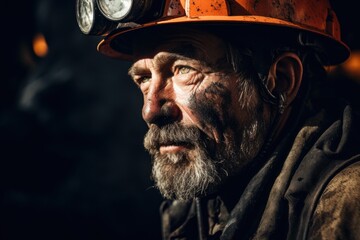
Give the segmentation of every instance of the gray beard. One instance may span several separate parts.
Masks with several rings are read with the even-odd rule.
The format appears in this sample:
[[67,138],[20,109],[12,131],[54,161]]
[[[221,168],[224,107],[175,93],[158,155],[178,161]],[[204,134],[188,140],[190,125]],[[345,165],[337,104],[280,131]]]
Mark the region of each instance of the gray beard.
[[170,199],[188,200],[196,196],[204,194],[208,190],[209,186],[215,185],[219,180],[220,178],[216,168],[216,164],[212,161],[210,161],[206,158],[201,150],[198,150],[193,158],[189,159],[186,153],[170,154],[161,155],[154,158],[154,162],[152,172],[152,178],[154,179],[156,186],[164,197]]
[[[152,177],[156,186],[164,197],[168,199],[188,200],[199,196],[203,196],[215,192],[228,177],[233,176],[240,173],[243,168],[257,155],[263,143],[264,139],[265,127],[262,117],[259,113],[254,115],[251,121],[239,131],[232,130],[230,136],[221,143],[215,144],[214,140],[210,139],[196,127],[186,127],[176,123],[159,128],[156,126],[151,126],[144,140],[144,145],[151,155],[153,160]],[[160,154],[159,147],[162,143],[185,143],[189,146],[191,146],[191,150],[172,154]]]

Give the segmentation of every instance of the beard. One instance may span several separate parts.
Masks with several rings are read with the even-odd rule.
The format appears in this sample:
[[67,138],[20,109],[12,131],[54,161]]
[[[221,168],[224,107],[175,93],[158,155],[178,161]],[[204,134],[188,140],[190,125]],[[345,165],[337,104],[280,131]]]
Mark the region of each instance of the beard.
[[[152,124],[144,139],[144,147],[149,152],[152,157],[153,162],[152,175],[155,185],[163,196],[168,199],[189,200],[193,198],[213,193],[225,182],[228,177],[233,176],[240,173],[243,168],[256,156],[263,143],[265,125],[259,110],[248,122],[241,127],[229,127],[224,136],[224,141],[217,142],[213,139],[208,137],[204,132],[197,127],[193,126],[184,126],[178,123],[169,124],[161,127]],[[159,149],[161,145],[175,145],[184,146],[185,150],[174,153],[167,153],[161,154]]]

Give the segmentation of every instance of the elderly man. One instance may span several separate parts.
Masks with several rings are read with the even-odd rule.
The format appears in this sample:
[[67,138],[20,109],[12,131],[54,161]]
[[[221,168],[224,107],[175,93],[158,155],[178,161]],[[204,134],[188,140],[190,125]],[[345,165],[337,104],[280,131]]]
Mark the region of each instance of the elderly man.
[[[85,33],[107,35],[97,48],[105,55],[131,61],[130,75],[143,94],[144,102],[142,114],[149,128],[143,144],[153,158],[152,176],[156,186],[166,199],[161,207],[163,239],[356,239],[360,234],[360,185],[359,127],[352,107],[345,102],[325,97],[326,73],[324,66],[339,64],[348,58],[349,50],[340,39],[339,23],[327,0],[310,2],[281,0],[277,1],[236,0],[228,1],[190,1],[186,0],[148,1],[120,1],[112,7],[104,1],[78,1],[77,6],[80,29]],[[93,22],[81,15],[83,7],[93,7]]]

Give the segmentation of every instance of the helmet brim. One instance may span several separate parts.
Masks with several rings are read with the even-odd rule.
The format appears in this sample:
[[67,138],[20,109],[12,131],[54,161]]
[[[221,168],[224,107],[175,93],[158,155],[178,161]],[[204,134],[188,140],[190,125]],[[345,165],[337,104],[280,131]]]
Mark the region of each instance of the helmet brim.
[[[309,27],[274,18],[259,16],[227,16],[225,20],[224,17],[208,16],[200,16],[195,18],[181,17],[149,23],[131,28],[118,28],[106,36],[98,45],[98,51],[103,54],[109,57],[129,61],[133,61],[133,38],[137,39],[145,34],[152,36],[156,35],[160,30],[172,28],[176,28],[182,26],[200,26],[206,29],[221,29],[224,34],[228,28],[228,32],[233,38],[238,35],[242,38],[249,35],[247,33],[253,29],[252,33],[256,33],[256,37],[262,38],[262,32],[267,33],[272,31],[276,34],[278,33],[282,39],[287,38],[287,34],[291,34],[295,32],[302,32],[314,37],[311,39],[316,39],[316,44],[314,44],[314,50],[318,52],[322,58],[324,65],[335,65],[343,62],[349,57],[350,51],[349,47],[339,39],[333,37],[315,29],[309,29]],[[265,37],[264,41],[268,40]]]

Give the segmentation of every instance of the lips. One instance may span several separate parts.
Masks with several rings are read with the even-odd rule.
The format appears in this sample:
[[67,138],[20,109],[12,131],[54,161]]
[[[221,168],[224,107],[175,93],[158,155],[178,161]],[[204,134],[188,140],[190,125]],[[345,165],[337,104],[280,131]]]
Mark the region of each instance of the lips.
[[168,143],[160,144],[159,149],[160,154],[164,154],[175,153],[182,151],[188,150],[192,148],[193,146],[192,144],[183,142],[178,142],[176,143]]

